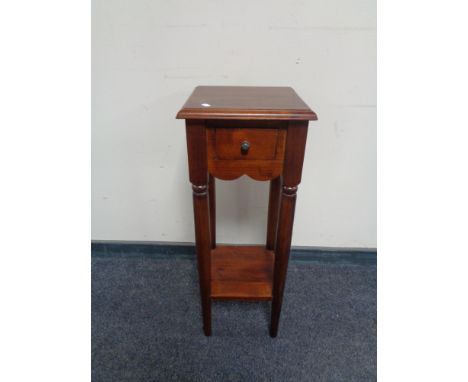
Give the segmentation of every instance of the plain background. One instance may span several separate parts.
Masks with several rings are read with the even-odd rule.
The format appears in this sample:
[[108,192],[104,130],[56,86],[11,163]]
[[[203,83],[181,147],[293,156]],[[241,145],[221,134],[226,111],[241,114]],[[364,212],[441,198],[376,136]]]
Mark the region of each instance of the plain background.
[[[90,379],[90,241],[91,223],[90,200],[90,125],[91,115],[90,90],[91,11],[89,2],[58,0],[30,1],[4,3],[0,15],[0,38],[3,56],[0,74],[1,133],[0,168],[2,175],[0,227],[2,235],[0,282],[2,309],[0,330],[1,380],[85,381]],[[466,3],[447,0],[442,3],[395,0],[378,7],[378,281],[378,381],[467,381],[466,355],[468,311],[466,300],[467,281],[466,230],[468,183],[466,173],[468,132],[466,128],[466,91],[468,84],[468,54],[464,48],[468,28]]]
[[[330,247],[376,248],[376,0],[251,1],[203,0],[196,1],[94,0],[92,7],[92,240],[109,240],[194,242],[192,198],[188,175],[184,121],[174,119],[177,112],[196,85],[292,86],[318,115],[319,121],[310,123],[302,181],[299,188],[292,245]],[[265,241],[268,194],[268,184],[244,177],[234,182],[217,181],[217,233],[219,243],[261,243]]]

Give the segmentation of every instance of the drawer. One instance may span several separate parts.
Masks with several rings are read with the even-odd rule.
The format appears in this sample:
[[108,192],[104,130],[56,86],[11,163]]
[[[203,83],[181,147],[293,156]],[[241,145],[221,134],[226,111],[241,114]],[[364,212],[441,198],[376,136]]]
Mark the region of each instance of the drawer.
[[285,124],[268,122],[261,123],[257,122],[253,123],[243,122],[229,123],[225,121],[217,123],[213,122],[207,123],[207,143],[208,165],[210,172],[216,177],[223,179],[233,179],[242,175],[248,175],[257,180],[266,180],[279,175],[282,169],[285,147],[287,129]]
[[215,157],[219,159],[234,160],[271,160],[275,159],[278,145],[279,130],[273,129],[256,129],[234,128],[217,128],[212,131],[213,136],[212,138],[214,142]]

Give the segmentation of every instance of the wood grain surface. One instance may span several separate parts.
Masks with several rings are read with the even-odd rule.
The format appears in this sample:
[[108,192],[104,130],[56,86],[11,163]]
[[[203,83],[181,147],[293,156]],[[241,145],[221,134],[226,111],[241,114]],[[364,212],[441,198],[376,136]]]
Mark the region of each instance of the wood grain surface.
[[291,87],[255,87],[233,86],[197,86],[187,101],[177,115],[177,119],[217,119],[221,120],[226,119],[249,120],[316,120],[317,116],[297,94]]
[[261,246],[219,246],[211,252],[211,298],[216,299],[262,300],[271,300],[272,296],[272,281],[274,262],[274,255],[273,251],[268,250]]

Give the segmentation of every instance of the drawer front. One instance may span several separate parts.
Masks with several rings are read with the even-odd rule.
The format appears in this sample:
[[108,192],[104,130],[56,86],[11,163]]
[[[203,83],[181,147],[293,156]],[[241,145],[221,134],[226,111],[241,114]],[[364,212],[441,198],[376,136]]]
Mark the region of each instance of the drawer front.
[[277,145],[278,147],[279,130],[271,129],[217,128],[213,130],[214,147],[216,158],[224,160],[274,160],[276,157]]
[[246,175],[258,180],[269,180],[281,175],[283,163],[287,130],[286,125],[267,123],[263,125],[258,123],[254,124],[240,123],[234,125],[214,124],[207,124],[208,167],[211,174],[217,178],[229,180]]

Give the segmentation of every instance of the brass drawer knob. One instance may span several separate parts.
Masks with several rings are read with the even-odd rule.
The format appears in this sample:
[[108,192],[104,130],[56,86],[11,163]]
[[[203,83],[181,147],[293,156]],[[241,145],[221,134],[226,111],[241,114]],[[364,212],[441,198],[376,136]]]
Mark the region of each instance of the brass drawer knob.
[[247,141],[243,141],[241,144],[241,153],[245,155],[246,154],[247,154],[250,147],[250,143]]

